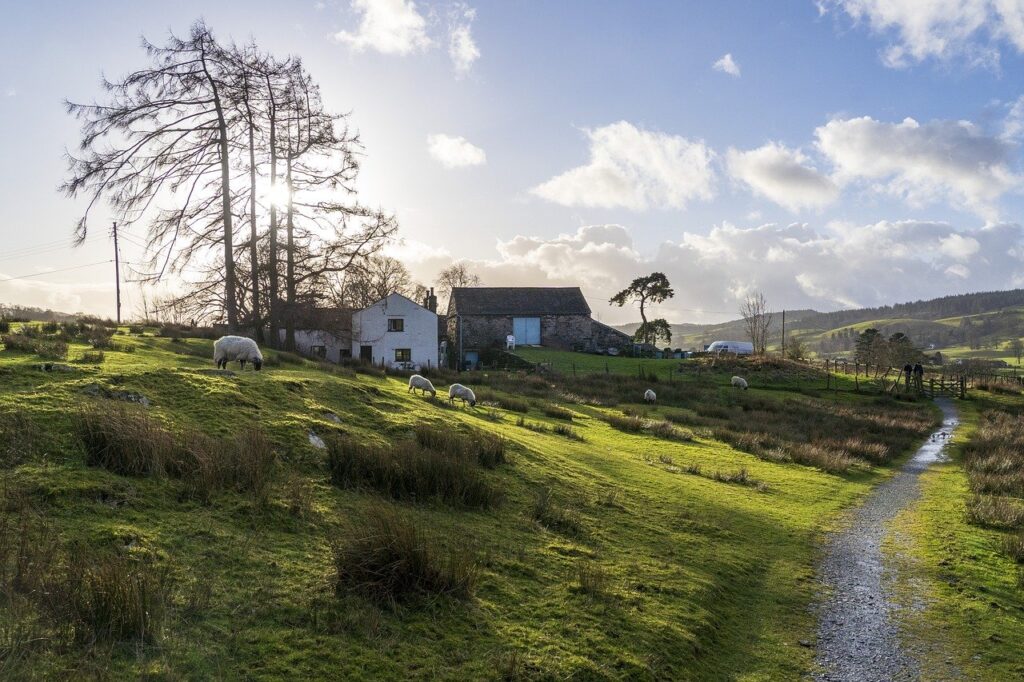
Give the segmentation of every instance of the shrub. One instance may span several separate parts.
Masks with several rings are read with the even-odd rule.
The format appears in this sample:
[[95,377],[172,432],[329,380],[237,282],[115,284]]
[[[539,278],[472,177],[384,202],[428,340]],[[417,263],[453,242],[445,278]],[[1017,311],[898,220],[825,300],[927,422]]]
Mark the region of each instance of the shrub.
[[327,460],[332,483],[343,488],[365,488],[375,490],[397,500],[415,501],[434,497],[452,505],[479,508],[493,507],[500,503],[503,495],[463,458],[423,448],[414,442],[404,441],[388,446],[357,443],[348,437],[336,436],[327,439]]
[[443,595],[466,600],[471,596],[479,571],[477,561],[463,550],[445,547],[414,520],[386,507],[377,507],[363,523],[349,527],[350,540],[335,545],[333,551],[335,588],[338,593],[354,591],[378,603],[393,605],[413,598]]
[[129,325],[128,330],[130,334],[137,335],[142,335],[146,328],[142,325]]
[[10,332],[10,321],[4,318],[0,318],[0,334],[6,334]]
[[113,334],[113,330],[102,326],[94,325],[89,330],[87,337],[88,343],[95,349],[107,349],[111,347]]
[[92,351],[84,351],[79,361],[82,363],[91,364],[101,364],[104,362],[105,358],[104,352],[99,350]]
[[9,334],[2,337],[2,341],[6,350],[33,353],[35,350],[35,339],[23,334]]
[[40,358],[53,360],[66,359],[68,352],[68,346],[66,342],[57,339],[49,340],[40,339],[36,341],[34,351]]
[[580,536],[584,534],[584,528],[579,514],[574,510],[568,509],[560,505],[554,498],[550,489],[546,487],[538,491],[530,514],[534,520],[545,528],[571,536]]
[[134,353],[136,350],[136,345],[128,343],[113,343],[111,346],[111,350],[118,352],[129,353]]
[[60,326],[57,322],[53,321],[47,321],[42,324],[41,327],[42,332],[46,334],[55,334],[60,330]]

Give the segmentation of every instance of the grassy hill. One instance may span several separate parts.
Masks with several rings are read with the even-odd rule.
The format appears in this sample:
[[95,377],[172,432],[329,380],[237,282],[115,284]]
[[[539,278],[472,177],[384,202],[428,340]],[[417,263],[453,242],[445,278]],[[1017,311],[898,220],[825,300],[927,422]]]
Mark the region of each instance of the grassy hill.
[[[819,393],[782,366],[764,367],[746,393],[727,385],[738,366],[719,366],[657,386],[659,405],[639,405],[644,385],[625,364],[605,376],[461,375],[481,401],[474,410],[407,393],[405,378],[317,364],[269,351],[263,372],[215,372],[210,341],[121,334],[99,359],[79,337],[70,341],[67,361],[40,370],[43,360],[32,352],[0,351],[0,484],[4,513],[0,527],[0,633],[0,676],[7,678],[101,677],[294,679],[299,678],[544,679],[567,678],[796,679],[811,667],[814,632],[814,563],[822,535],[936,423],[933,407],[844,392]],[[434,376],[439,389],[455,377]]]

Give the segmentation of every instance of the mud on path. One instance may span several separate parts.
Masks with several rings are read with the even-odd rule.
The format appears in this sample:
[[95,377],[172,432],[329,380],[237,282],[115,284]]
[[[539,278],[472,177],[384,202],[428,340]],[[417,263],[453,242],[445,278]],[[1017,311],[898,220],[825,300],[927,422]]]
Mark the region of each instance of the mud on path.
[[920,496],[919,475],[933,463],[943,458],[943,448],[949,441],[940,434],[951,434],[958,424],[956,409],[950,401],[937,401],[943,412],[943,424],[893,477],[873,490],[862,505],[853,513],[849,527],[829,538],[818,578],[830,593],[820,608],[815,680],[832,682],[847,681],[859,682],[919,679],[918,665],[912,653],[901,646],[897,628],[891,615],[895,607],[884,576],[882,545],[889,521]]

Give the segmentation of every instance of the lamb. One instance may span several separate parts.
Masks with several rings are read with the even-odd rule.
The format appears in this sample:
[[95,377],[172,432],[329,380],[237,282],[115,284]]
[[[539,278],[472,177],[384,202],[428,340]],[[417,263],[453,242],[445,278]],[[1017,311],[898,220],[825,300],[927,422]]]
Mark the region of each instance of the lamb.
[[220,338],[214,344],[214,358],[218,368],[226,369],[228,361],[238,360],[243,370],[247,361],[251,361],[256,371],[261,369],[263,362],[263,357],[255,341],[249,338],[229,335]]
[[430,380],[418,374],[415,374],[409,377],[409,391],[414,393],[416,389],[422,390],[424,394],[429,391],[432,397],[436,397],[436,391]]
[[748,382],[744,378],[737,376],[733,376],[731,379],[731,385],[744,390],[748,390]]
[[469,388],[457,383],[450,385],[449,392],[449,402],[453,403],[455,399],[461,399],[464,404],[468,402],[471,407],[475,407],[476,403],[476,398],[474,392]]
[[652,403],[656,402],[657,397],[655,392],[651,389],[647,389],[644,394],[644,398],[645,402]]

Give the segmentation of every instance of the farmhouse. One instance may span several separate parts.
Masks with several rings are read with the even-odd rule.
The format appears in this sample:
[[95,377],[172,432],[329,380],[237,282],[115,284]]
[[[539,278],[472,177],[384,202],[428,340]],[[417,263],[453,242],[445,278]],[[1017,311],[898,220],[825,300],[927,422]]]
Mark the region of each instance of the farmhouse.
[[536,345],[585,351],[603,350],[612,347],[623,349],[632,343],[628,335],[592,319],[591,310],[579,287],[468,287],[452,289],[447,312],[447,339],[455,353],[466,365],[473,366],[480,360],[480,352],[487,348],[504,347],[509,337],[513,337],[516,345]]
[[439,355],[438,337],[439,325],[436,313],[436,298],[431,291],[424,301],[425,305],[420,305],[400,294],[392,294],[361,310],[341,308],[307,310],[296,323],[296,350],[305,355],[336,362],[356,357],[371,363],[413,368],[438,365]]
[[[409,367],[407,368],[437,366],[439,358],[438,329],[438,320],[436,312],[416,303],[401,294],[394,293],[362,310],[354,312],[352,316],[352,355],[368,362]],[[426,301],[436,300],[431,292]]]

